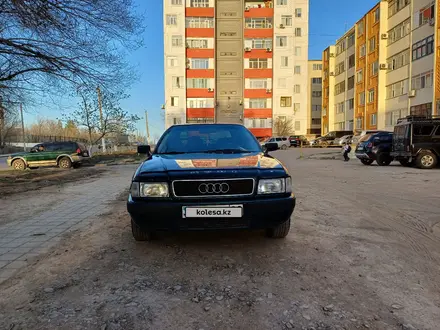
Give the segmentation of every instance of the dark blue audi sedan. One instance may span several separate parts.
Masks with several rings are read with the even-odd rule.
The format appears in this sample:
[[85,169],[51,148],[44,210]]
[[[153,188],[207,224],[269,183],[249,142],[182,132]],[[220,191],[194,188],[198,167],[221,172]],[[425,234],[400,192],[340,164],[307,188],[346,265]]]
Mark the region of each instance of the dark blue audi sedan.
[[292,180],[286,169],[279,161],[267,153],[277,148],[267,144],[265,151],[250,131],[242,125],[234,124],[189,124],[170,127],[162,136],[153,151],[147,146],[138,146],[138,152],[147,155],[147,159],[140,165],[133,176],[127,204],[127,208],[131,218],[132,232],[135,239],[139,241],[151,240],[156,232],[165,231],[264,229],[268,237],[283,238],[288,234],[296,199],[292,191]]

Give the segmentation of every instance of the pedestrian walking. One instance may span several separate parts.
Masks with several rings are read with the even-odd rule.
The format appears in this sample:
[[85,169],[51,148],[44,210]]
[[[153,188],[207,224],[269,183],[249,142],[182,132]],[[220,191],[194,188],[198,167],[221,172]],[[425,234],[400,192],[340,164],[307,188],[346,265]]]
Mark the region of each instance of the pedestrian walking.
[[347,143],[346,142],[343,148],[344,152],[343,154],[344,158],[345,163],[346,161],[347,163],[350,159],[348,155],[351,151],[351,146]]

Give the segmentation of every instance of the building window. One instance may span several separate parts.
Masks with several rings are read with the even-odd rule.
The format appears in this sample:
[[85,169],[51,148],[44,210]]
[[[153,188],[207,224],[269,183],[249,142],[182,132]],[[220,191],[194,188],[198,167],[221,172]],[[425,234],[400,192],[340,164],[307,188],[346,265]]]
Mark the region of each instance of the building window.
[[401,115],[402,111],[407,111],[405,110],[394,110],[396,111],[387,112],[386,115],[386,126],[393,126],[397,124],[397,120],[401,118]]
[[301,129],[301,122],[299,121],[295,121],[295,131],[300,131]]
[[347,39],[347,48],[348,48],[352,47],[355,43],[355,33],[353,33],[349,35]]
[[195,58],[196,59],[191,59],[191,69],[209,69],[209,59],[205,59]]
[[187,88],[192,88],[203,89],[210,88],[210,80],[206,78],[188,78],[187,81]]
[[178,36],[174,35],[172,37],[172,47],[181,47],[182,45],[182,36]]
[[321,111],[322,108],[321,105],[312,105],[312,111]]
[[318,78],[314,77],[316,78],[312,78],[312,84],[322,84],[322,78]]
[[281,67],[288,67],[289,65],[288,56],[281,56]]
[[364,44],[360,46],[359,51],[359,57],[361,57],[361,58],[365,56],[366,56],[366,45]]
[[294,103],[294,112],[300,111],[300,105],[301,107],[300,103]]
[[360,36],[364,34],[364,21],[360,21],[362,22],[359,22],[357,26],[358,34]]
[[409,64],[410,62],[410,49],[407,49],[387,59],[388,68],[390,71],[399,69],[400,68]]
[[301,93],[301,86],[299,84],[295,84],[297,85],[294,85],[294,93],[297,94]]
[[321,119],[317,118],[312,118],[312,125],[321,125]]
[[177,57],[168,57],[168,67],[177,67],[178,65],[178,61]]
[[379,65],[378,61],[376,61],[371,64],[371,75],[374,76],[378,74],[379,69]]
[[268,67],[268,59],[260,59],[256,58],[258,59],[249,59],[249,68],[254,69],[267,69]]
[[180,76],[173,76],[172,79],[172,84],[173,88],[183,88],[183,86],[184,78]]
[[354,76],[352,76],[348,78],[347,83],[347,90],[349,90],[353,89],[355,84],[354,80]]
[[295,17],[297,18],[301,18],[302,16],[302,8],[296,8],[295,11]]
[[272,48],[272,39],[270,38],[258,38],[254,39],[246,39],[245,42],[245,47],[248,47],[254,49],[261,49]]
[[412,56],[412,60],[414,61],[429,55],[433,54],[434,50],[434,36],[432,35],[414,44],[413,45]]
[[279,47],[287,47],[287,36],[277,36],[276,39],[276,46]]
[[409,34],[411,30],[411,21],[412,20],[408,19],[403,22],[399,24],[392,29],[388,31],[388,45],[389,45],[403,38]]
[[356,129],[362,129],[362,118],[356,118]]
[[312,69],[315,71],[321,71],[322,69],[322,64],[313,64]]
[[272,18],[246,18],[245,23],[245,27],[251,29],[268,29],[273,27],[272,20]]
[[187,122],[188,124],[205,123],[214,123],[214,119],[212,118],[187,118]]
[[365,92],[361,92],[360,94],[359,92],[359,106],[364,106],[365,104]]
[[178,107],[179,103],[179,97],[177,96],[172,96],[171,99],[171,106],[174,107]]
[[429,88],[433,86],[433,70],[426,72],[412,77],[412,89],[416,89],[417,90],[427,88]]
[[336,45],[336,55],[338,55],[342,53],[344,50],[345,52],[346,47],[344,46],[346,46],[345,39],[341,41]]
[[169,25],[177,25],[177,15],[166,15],[166,24]]
[[186,28],[213,28],[214,26],[214,19],[211,17],[186,17]]
[[277,5],[280,6],[285,6],[287,5],[287,1],[289,0],[277,0]]
[[206,39],[187,39],[186,42],[186,44],[188,48],[201,49],[207,49],[208,47],[208,40]]
[[376,126],[377,124],[377,114],[371,114],[370,117],[370,126]]
[[348,61],[348,65],[349,69],[355,66],[355,55],[353,54],[349,56]]
[[376,48],[376,37],[374,36],[370,39],[369,40],[369,53],[373,52]]
[[397,97],[404,95],[408,93],[408,79],[406,79],[387,86],[387,99],[389,99]]
[[421,104],[416,106],[412,106],[410,109],[410,113],[411,115],[424,116],[431,116],[432,114],[432,103],[424,103],[426,104]]
[[301,56],[301,47],[297,46],[296,48],[295,46],[295,56]]
[[288,96],[290,97],[281,97],[280,100],[280,106],[283,107],[291,107],[292,105],[292,97]]
[[187,101],[187,107],[190,108],[213,108],[214,106],[214,102],[212,98],[188,98]]
[[372,90],[371,88],[368,92],[368,103],[373,103],[375,99],[375,92],[374,87]]
[[410,4],[411,0],[391,0],[388,5],[388,13],[389,17],[393,16],[395,14],[405,7]]
[[209,0],[190,0],[190,7],[209,7]]
[[435,13],[435,1],[429,5],[419,10],[419,12],[414,14],[415,15],[414,20],[415,18],[414,28],[416,28],[424,25],[432,21],[433,22],[434,21]]
[[267,79],[249,79],[250,90],[251,89],[267,89],[271,87],[269,85],[268,87],[268,83]]
[[244,122],[245,127],[250,128],[271,128],[272,126],[272,119],[270,118],[254,118],[256,119],[250,118],[246,118],[245,117]]
[[345,81],[343,81],[335,85],[335,95],[338,95],[344,92],[345,92]]
[[182,0],[171,0],[171,5],[182,5]]
[[343,62],[338,63],[335,68],[335,74],[337,75],[341,74],[345,72],[345,61],[341,61]]
[[378,7],[374,12],[374,16],[373,23],[376,23],[380,21],[380,7]]
[[361,70],[357,71],[357,75],[356,73],[357,78],[356,80],[358,84],[359,83],[363,82],[364,78],[363,80],[363,69],[359,69]]
[[259,109],[266,108],[267,108],[267,99],[265,98],[256,98],[252,99],[253,98],[249,99],[249,108]]
[[351,110],[354,108],[354,98],[350,99],[347,101],[347,107],[350,111]]
[[299,75],[301,74],[301,66],[298,65],[294,67],[294,74]]
[[322,97],[322,91],[312,91],[312,97]]
[[340,102],[340,103],[335,104],[335,113],[337,114],[344,113],[345,111],[345,106],[344,102]]
[[281,18],[281,24],[282,24],[287,27],[291,27],[292,26],[292,22],[293,20],[291,15],[282,15]]
[[286,88],[287,84],[287,79],[285,78],[278,78],[278,87],[281,88]]
[[295,28],[295,36],[297,37],[301,37],[302,35],[302,29],[300,28]]

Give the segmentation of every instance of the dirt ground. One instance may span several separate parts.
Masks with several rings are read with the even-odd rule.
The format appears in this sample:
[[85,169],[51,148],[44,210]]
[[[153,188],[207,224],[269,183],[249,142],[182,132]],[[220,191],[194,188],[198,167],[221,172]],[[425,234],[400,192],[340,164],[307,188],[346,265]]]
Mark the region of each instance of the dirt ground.
[[125,208],[125,193],[115,202],[113,210],[83,230],[72,233],[57,247],[9,280],[0,285],[0,329],[274,329],[438,329],[440,322],[440,239],[439,170],[424,171],[396,166],[383,167],[362,165],[356,161],[298,159],[298,150],[275,153],[291,171],[298,202],[290,235],[284,240],[268,240],[259,232],[162,234],[159,240],[149,243],[141,243],[133,241]]

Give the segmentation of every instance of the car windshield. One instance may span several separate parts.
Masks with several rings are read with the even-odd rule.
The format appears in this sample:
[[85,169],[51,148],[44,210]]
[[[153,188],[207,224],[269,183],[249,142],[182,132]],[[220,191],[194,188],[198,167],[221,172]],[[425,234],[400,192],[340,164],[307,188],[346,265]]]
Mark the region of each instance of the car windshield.
[[368,134],[364,135],[364,136],[360,138],[359,142],[364,142],[368,140],[369,140],[372,135],[371,134]]
[[244,126],[238,125],[207,124],[205,125],[190,125],[174,126],[164,133],[155,149],[155,154],[173,154],[196,153],[242,153],[261,152],[262,150],[260,145],[256,139]]

